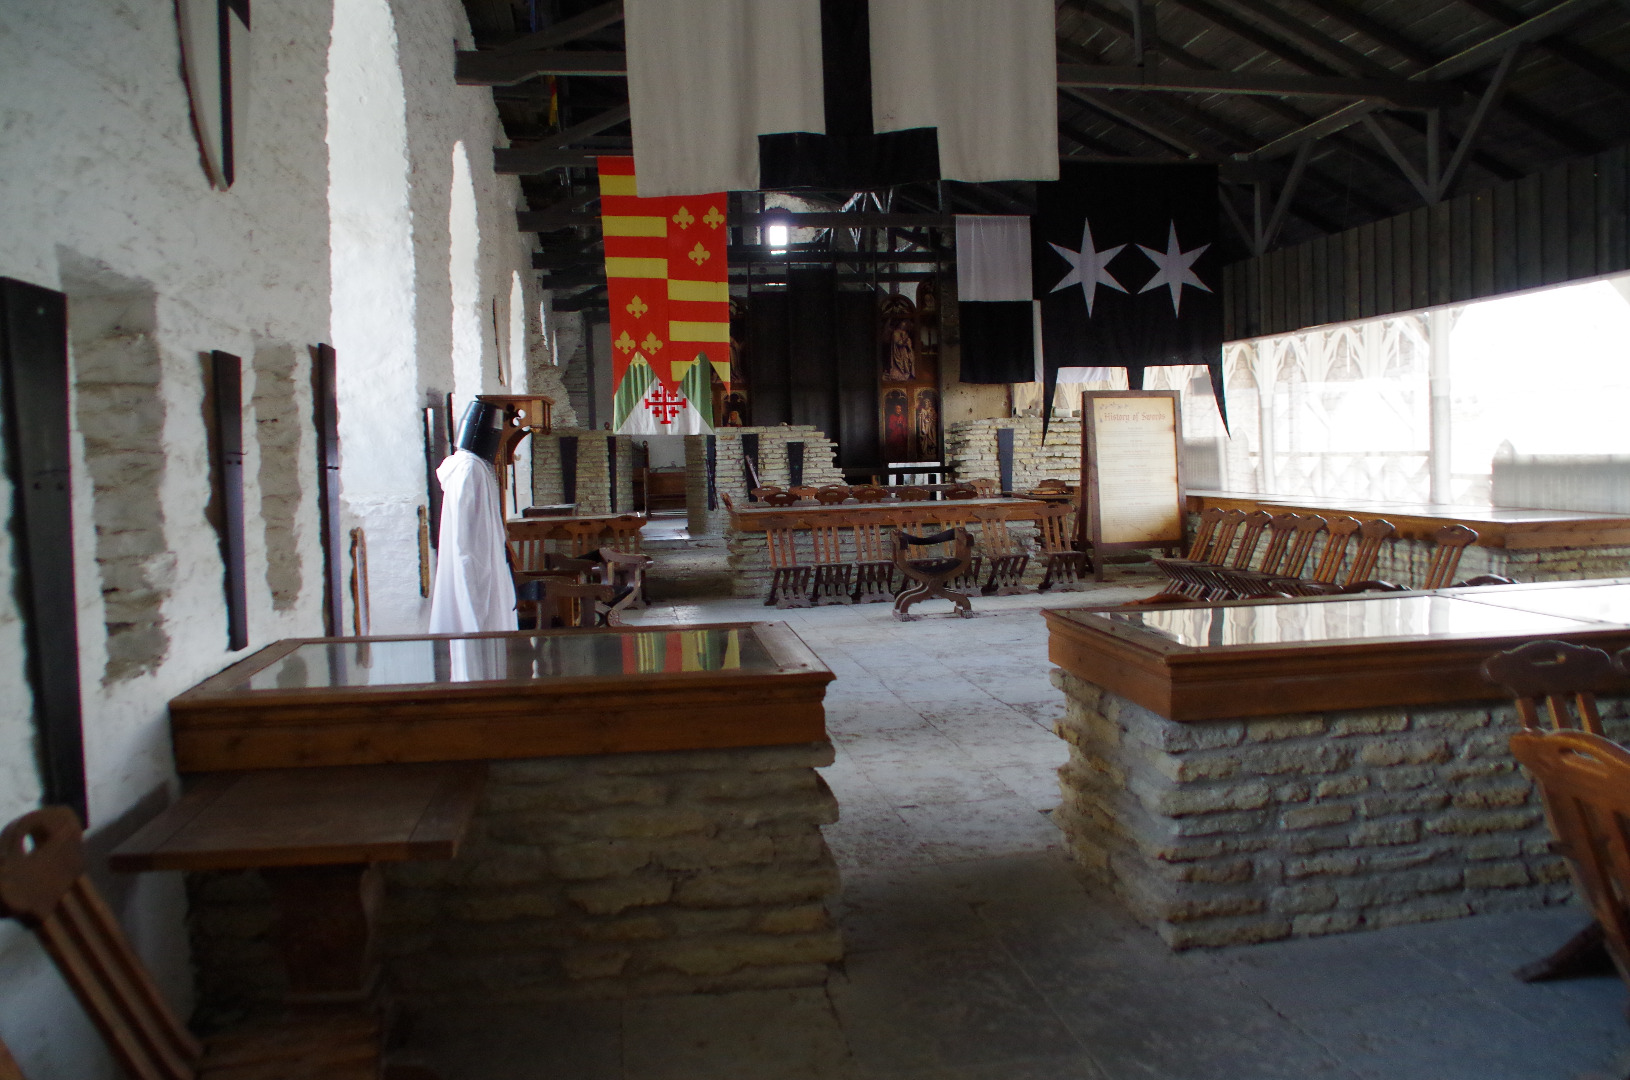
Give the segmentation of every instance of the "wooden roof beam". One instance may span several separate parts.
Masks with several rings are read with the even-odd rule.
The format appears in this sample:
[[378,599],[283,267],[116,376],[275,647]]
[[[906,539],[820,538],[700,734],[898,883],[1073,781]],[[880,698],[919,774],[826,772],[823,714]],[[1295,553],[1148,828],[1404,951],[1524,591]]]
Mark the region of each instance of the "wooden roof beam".
[[1059,65],[1059,86],[1072,88],[1129,89],[1273,96],[1298,96],[1375,99],[1401,107],[1425,107],[1452,104],[1465,96],[1459,88],[1443,84],[1426,84],[1398,78],[1357,78],[1294,76],[1216,71],[1199,72],[1162,66],[1132,67],[1063,63]]
[[[1547,51],[1623,94],[1630,96],[1630,73],[1603,57],[1559,35],[1537,41],[1537,47]],[[1466,4],[1496,22],[1508,27],[1518,26],[1526,18],[1521,11],[1500,0],[1461,0]]]
[[[1497,62],[1507,51],[1557,32],[1610,0],[1565,0],[1556,7],[1451,57],[1429,62],[1430,54],[1411,44],[1425,69],[1410,76],[1411,81],[1461,80],[1466,89],[1480,95],[1488,90],[1488,80],[1471,78],[1478,70]],[[1276,25],[1301,43],[1365,75],[1388,75],[1389,70],[1361,52],[1313,28],[1268,0],[1219,0],[1233,10],[1244,9]],[[1573,125],[1513,95],[1505,95],[1500,105],[1508,114],[1574,152],[1589,152],[1601,149],[1596,140]],[[1214,7],[1209,0],[1174,0],[1197,12]],[[1328,1],[1321,8],[1339,19],[1338,10],[1352,16],[1351,10]],[[1364,107],[1355,117],[1376,107],[1372,102],[1357,102],[1341,111]],[[1410,127],[1423,130],[1417,118],[1407,118]],[[1478,164],[1498,160],[1479,153]]]

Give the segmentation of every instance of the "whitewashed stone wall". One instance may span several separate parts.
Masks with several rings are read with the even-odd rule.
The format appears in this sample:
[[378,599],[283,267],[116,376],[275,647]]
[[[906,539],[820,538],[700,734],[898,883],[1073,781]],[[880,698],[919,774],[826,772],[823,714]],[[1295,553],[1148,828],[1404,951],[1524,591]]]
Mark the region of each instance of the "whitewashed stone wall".
[[[287,0],[256,7],[248,127],[240,133],[238,180],[228,193],[210,189],[200,163],[181,68],[174,5],[167,0],[90,0],[80,4],[0,4],[0,127],[0,274],[69,294],[75,393],[72,449],[81,676],[92,831],[103,845],[153,812],[175,787],[165,710],[168,699],[229,663],[219,549],[203,515],[209,497],[200,354],[222,348],[244,360],[247,545],[251,646],[321,631],[322,565],[318,547],[309,345],[332,340],[326,83],[333,0]],[[452,51],[471,42],[458,0],[392,1],[406,100],[413,327],[403,399],[341,401],[354,451],[372,424],[414,432],[410,445],[386,447],[394,455],[418,461],[417,410],[451,382],[448,207],[452,146],[462,139],[470,151],[479,210],[483,303],[498,300],[500,326],[507,325],[514,271],[522,270],[524,304],[536,306],[525,238],[515,230],[516,182],[492,175],[489,151],[500,131],[488,92],[452,85]],[[111,1063],[31,938],[0,923],[0,1032],[32,1080],[94,1080],[112,1075]],[[0,538],[0,821],[31,808],[40,800],[8,524]],[[415,630],[425,611],[418,594],[415,505],[425,500],[421,468],[410,481],[377,493],[403,510],[375,518],[349,511],[341,527],[368,526],[375,630]],[[171,875],[147,875],[114,889],[114,901],[142,953],[184,1013],[192,998],[181,889]],[[487,391],[501,390],[497,371],[514,369],[486,319],[482,344]],[[108,460],[115,454],[141,466],[127,483]],[[13,493],[0,478],[0,513],[10,514]],[[340,363],[368,364],[354,349]]]

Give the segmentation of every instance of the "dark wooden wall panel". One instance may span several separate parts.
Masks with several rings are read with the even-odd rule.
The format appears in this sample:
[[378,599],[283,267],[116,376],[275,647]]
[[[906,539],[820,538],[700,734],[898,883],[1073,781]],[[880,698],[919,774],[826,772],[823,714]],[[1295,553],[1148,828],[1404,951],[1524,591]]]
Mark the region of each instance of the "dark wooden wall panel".
[[1455,303],[1630,270],[1630,148],[1621,147],[1473,194],[1230,265],[1223,273],[1225,331],[1229,340],[1284,333],[1307,327]]
[[44,803],[72,806],[83,824],[88,824],[78,658],[70,454],[68,312],[65,294],[0,276],[0,405],[4,413],[5,467],[12,487],[11,532],[15,570],[15,597],[20,609]]

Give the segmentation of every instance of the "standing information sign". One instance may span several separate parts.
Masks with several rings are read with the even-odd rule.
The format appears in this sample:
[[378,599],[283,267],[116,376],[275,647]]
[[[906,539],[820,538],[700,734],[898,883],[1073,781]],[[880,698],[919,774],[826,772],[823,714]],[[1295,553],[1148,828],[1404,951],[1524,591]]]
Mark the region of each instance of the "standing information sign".
[[1184,540],[1184,491],[1181,478],[1181,427],[1180,394],[1176,391],[1088,391],[1083,396],[1083,434],[1081,498],[1078,526],[1080,540],[1092,556],[1095,580],[1104,580],[1104,556],[1115,551],[1160,547],[1173,554]]

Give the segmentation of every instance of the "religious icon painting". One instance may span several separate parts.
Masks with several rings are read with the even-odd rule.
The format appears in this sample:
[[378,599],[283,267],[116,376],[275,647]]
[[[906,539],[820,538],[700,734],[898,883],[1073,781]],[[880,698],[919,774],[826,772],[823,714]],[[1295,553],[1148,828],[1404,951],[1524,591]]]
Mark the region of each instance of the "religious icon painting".
[[880,311],[880,333],[883,371],[882,380],[887,383],[913,382],[920,378],[918,366],[917,318],[915,305],[904,295],[890,294],[883,299]]
[[886,392],[883,397],[883,439],[885,458],[890,461],[909,461],[918,459],[913,456],[912,419],[910,414],[911,404],[907,390],[894,389]]
[[927,461],[940,460],[940,404],[938,391],[930,388],[916,390],[913,413],[913,425],[918,455],[912,460]]

